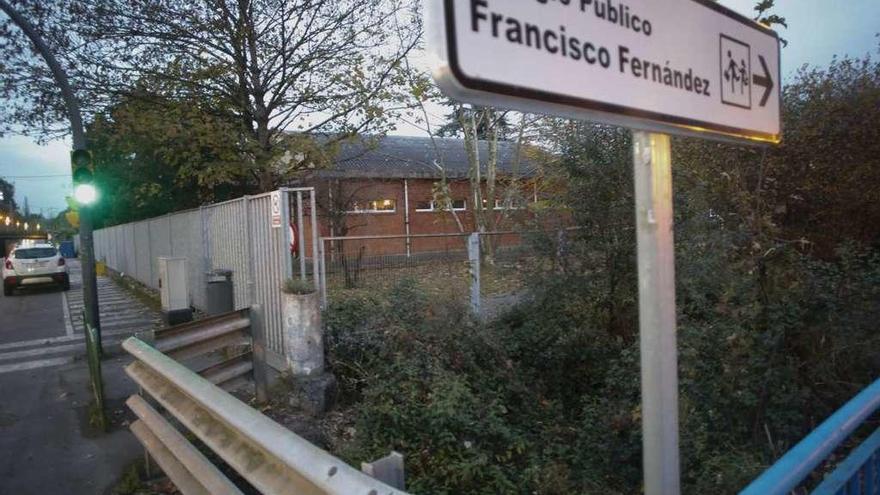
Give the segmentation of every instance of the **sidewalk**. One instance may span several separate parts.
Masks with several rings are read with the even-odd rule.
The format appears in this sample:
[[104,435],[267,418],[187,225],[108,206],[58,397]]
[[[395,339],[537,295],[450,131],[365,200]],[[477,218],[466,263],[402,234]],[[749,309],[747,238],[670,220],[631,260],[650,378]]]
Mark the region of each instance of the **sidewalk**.
[[105,494],[116,484],[126,468],[142,459],[143,449],[126,427],[130,416],[123,401],[137,390],[123,370],[130,359],[119,351],[118,343],[131,334],[155,329],[160,316],[105,277],[99,277],[99,297],[105,345],[109,356],[102,364],[109,418],[112,425],[110,433],[100,434],[89,425],[89,405],[92,400],[83,339],[81,318],[76,316],[82,309],[81,278],[78,262],[71,260],[72,289],[64,296],[65,318],[57,337],[4,344],[0,349],[0,360],[6,368],[0,371],[0,493],[23,495]]

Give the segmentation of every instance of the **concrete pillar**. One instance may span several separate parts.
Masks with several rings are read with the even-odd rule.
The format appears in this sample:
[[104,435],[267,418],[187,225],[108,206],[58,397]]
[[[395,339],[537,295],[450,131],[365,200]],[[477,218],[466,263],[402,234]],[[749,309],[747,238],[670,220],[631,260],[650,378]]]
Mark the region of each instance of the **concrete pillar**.
[[330,409],[335,401],[337,386],[335,376],[324,371],[324,354],[323,331],[321,323],[320,300],[318,291],[307,294],[294,294],[282,293],[285,347],[285,355],[295,388],[289,399],[290,404],[311,414],[318,415]]
[[291,373],[295,377],[316,375],[324,372],[324,350],[319,298],[317,292],[306,294],[283,294],[283,310],[286,359]]

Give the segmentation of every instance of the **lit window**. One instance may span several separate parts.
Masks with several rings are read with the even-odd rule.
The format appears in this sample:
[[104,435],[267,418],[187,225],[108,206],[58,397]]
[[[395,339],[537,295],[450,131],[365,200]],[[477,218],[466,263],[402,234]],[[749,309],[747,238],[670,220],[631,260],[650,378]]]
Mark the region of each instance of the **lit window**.
[[390,199],[378,199],[380,200],[358,201],[353,202],[348,213],[392,213],[396,211],[396,200]]
[[415,211],[420,212],[429,212],[434,211],[434,202],[429,200],[430,201],[417,201],[415,207]]

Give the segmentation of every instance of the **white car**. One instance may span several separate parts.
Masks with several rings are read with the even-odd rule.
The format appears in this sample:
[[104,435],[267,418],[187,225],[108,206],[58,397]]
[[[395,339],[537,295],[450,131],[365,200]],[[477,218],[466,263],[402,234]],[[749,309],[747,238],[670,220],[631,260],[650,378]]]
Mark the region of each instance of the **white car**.
[[66,291],[70,289],[69,270],[65,259],[52,244],[34,244],[25,246],[19,246],[14,249],[5,260],[2,267],[3,290],[5,296],[11,296],[16,288],[26,286],[41,284],[56,284]]

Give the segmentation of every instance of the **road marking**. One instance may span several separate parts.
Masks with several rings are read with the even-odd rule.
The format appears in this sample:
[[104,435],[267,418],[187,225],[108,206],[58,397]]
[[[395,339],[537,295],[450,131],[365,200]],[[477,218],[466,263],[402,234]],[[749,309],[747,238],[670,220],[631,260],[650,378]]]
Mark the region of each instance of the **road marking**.
[[0,354],[0,361],[37,356],[45,354],[59,354],[66,353],[71,351],[84,350],[84,347],[80,344],[73,344],[71,345],[64,345],[60,346],[19,351],[9,352]]
[[[160,323],[160,320],[148,315],[138,314],[127,314],[118,317],[108,316],[106,318],[103,314],[100,319],[100,325],[102,329],[113,326],[127,325],[131,326],[148,325]],[[82,319],[74,319],[73,324],[76,329],[81,329],[83,324]]]
[[62,295],[63,315],[64,319],[65,331],[67,336],[72,336],[74,333],[67,295],[66,291],[64,291],[61,293]]
[[75,360],[71,357],[64,357],[62,358],[58,358],[34,361],[4,365],[0,365],[0,374],[13,372],[30,370],[53,366],[58,366],[71,363]]
[[[13,343],[0,344],[0,351],[10,349],[43,345],[48,345],[78,341],[83,339],[85,335],[77,333],[71,336],[58,337],[43,339],[37,339],[26,341],[13,342]],[[152,332],[152,327],[148,328],[133,329],[124,329],[106,332],[102,332],[102,337],[120,336],[135,335],[141,333]]]

